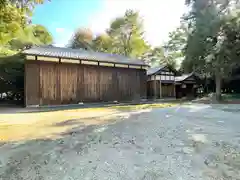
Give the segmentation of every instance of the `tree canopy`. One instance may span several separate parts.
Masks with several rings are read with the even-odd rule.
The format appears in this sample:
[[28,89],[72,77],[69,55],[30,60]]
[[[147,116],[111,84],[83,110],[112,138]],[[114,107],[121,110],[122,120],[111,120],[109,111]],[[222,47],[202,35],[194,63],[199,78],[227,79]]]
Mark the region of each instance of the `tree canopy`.
[[0,96],[2,93],[6,93],[10,99],[17,99],[23,100],[24,78],[24,74],[23,57],[18,53],[25,48],[30,45],[41,45],[50,44],[54,41],[51,35],[45,27],[41,25],[35,25],[31,23],[31,16],[35,5],[44,3],[44,0],[0,0],[0,87]]
[[40,4],[44,2],[44,0],[1,0],[0,23],[0,54],[3,56],[13,53],[25,48],[25,46],[30,45],[51,44],[53,40],[51,35],[46,28],[41,25],[35,25],[31,24],[30,18],[32,14],[33,9],[36,4]]
[[222,79],[230,74],[236,66],[237,67],[240,63],[238,58],[239,56],[239,51],[240,31],[239,27],[240,19],[239,6],[239,2],[235,0],[218,0],[214,1],[210,0],[189,0],[185,3],[190,6],[191,10],[189,14],[185,17],[185,20],[188,24],[189,28],[189,32],[184,53],[185,57],[184,61],[182,63],[182,69],[186,71],[197,71],[206,76],[211,76],[215,77],[216,89],[216,95],[217,99],[221,99],[221,85]]
[[137,58],[144,54],[149,48],[143,36],[144,31],[143,30],[142,20],[141,19],[138,12],[135,12],[131,10],[128,10],[123,17],[119,17],[112,21],[109,28],[107,29],[105,33],[94,37],[90,31],[91,30],[85,31],[81,29],[75,32],[73,37],[70,42],[70,46],[74,48],[85,48],[86,44],[90,49],[97,51],[101,51],[110,53],[114,53]]

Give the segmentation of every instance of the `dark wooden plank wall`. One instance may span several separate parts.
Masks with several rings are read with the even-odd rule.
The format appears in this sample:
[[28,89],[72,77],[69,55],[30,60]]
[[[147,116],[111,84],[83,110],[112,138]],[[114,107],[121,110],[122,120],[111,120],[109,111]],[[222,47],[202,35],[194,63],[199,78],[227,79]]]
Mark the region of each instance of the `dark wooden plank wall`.
[[39,66],[38,64],[28,63],[29,64],[25,64],[25,82],[28,82],[26,83],[25,84],[25,93],[24,91],[25,97],[25,104],[29,104],[34,105],[41,103],[39,101],[40,94],[39,90],[40,88],[40,84],[39,80],[40,80],[39,70]]
[[[101,86],[99,88],[99,95],[100,101],[108,101],[113,100],[112,97],[116,96],[117,99],[117,97],[114,91],[118,88],[115,86],[114,88],[114,78],[117,78],[117,76],[114,76],[112,69],[113,68],[105,68],[105,71],[101,70],[99,72],[99,82],[101,82]],[[102,67],[99,68],[103,69]]]
[[65,63],[61,64],[46,62],[29,62],[27,61],[25,65],[26,67],[26,105],[34,105],[38,104],[43,105],[74,104],[80,102],[88,102],[111,101],[118,100],[116,101],[130,100],[142,98],[146,98],[146,70],[136,69],[117,68],[111,67],[95,66]]
[[[156,80],[156,94],[154,92],[155,91],[154,88],[154,83],[155,81],[151,80],[153,81],[148,81],[147,84],[147,94],[149,98],[154,98],[154,93],[156,98],[160,98],[160,81],[158,80]],[[162,98],[173,97],[174,97],[174,84],[163,84],[162,82],[162,88],[161,86],[162,94]]]
[[58,64],[58,71],[57,73],[59,77],[59,84],[58,84],[60,92],[58,96],[59,98],[57,103],[55,104],[59,104],[60,102],[63,104],[73,103],[77,103],[77,99],[78,85],[78,70],[77,66],[73,66],[66,64]]
[[172,84],[162,84],[162,96],[163,98],[167,97],[165,98],[170,97],[174,97],[174,86],[176,85]]
[[56,104],[58,99],[57,98],[58,82],[59,84],[57,77],[57,68],[55,64],[47,63],[41,63],[43,64],[39,64],[40,68],[40,90],[39,88],[40,94],[40,104]]
[[84,68],[84,97],[80,98],[86,101],[98,101],[99,99],[99,84],[100,86],[99,77],[99,69],[93,66],[89,66]]
[[176,90],[177,98],[179,98],[186,97],[191,99],[192,98],[196,97],[196,90],[198,89],[194,88],[194,84],[186,84],[186,88],[182,88],[181,86],[183,85],[181,84],[176,86]]
[[142,72],[143,71],[138,71],[138,75],[140,79],[140,93],[141,97],[147,98],[147,78],[146,71]]
[[155,91],[155,87],[154,85],[155,81],[148,81],[147,83],[147,87],[148,93],[147,93],[149,98],[155,98],[153,97],[160,98],[160,81],[158,80],[156,80],[156,94]]

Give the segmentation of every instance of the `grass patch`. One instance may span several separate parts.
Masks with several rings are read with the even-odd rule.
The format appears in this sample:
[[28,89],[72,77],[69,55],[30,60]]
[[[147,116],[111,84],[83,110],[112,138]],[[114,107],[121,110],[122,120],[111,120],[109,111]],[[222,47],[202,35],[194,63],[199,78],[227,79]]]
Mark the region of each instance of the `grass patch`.
[[131,105],[126,105],[120,106],[122,105],[116,106],[112,106],[111,108],[119,110],[139,110],[143,109],[156,108],[162,108],[171,107],[177,105],[175,102],[175,104],[173,103],[164,103],[160,104],[158,103],[155,103],[151,104],[147,104]]
[[236,100],[234,99],[240,100],[240,94],[222,94],[223,101],[224,100]]
[[[27,140],[45,138],[49,138],[53,139],[59,137],[60,134],[80,125],[85,125],[85,126],[89,125],[100,124],[105,122],[110,119],[110,117],[118,111],[111,109],[94,108],[96,109],[83,109],[67,110],[48,112],[25,113],[9,114],[0,114],[0,141],[12,141]],[[74,123],[67,123],[67,121],[73,121],[74,119]],[[62,123],[62,125],[58,124]]]
[[10,114],[0,114],[0,141],[13,141],[28,140],[45,138],[54,139],[59,137],[63,133],[75,127],[101,124],[113,119],[116,115],[122,111],[128,111],[145,109],[150,108],[158,108],[171,107],[177,104],[162,103],[164,104],[149,104],[133,105],[115,106],[96,108],[77,109],[67,110],[52,111],[42,112],[22,113]]

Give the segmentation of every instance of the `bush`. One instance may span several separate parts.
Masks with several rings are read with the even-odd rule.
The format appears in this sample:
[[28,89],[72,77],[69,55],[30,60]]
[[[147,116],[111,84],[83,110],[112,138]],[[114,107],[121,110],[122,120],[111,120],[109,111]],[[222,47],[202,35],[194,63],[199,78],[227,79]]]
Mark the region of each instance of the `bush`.
[[11,56],[0,57],[0,95],[0,100],[5,101],[10,100],[23,102],[24,98],[24,57],[19,54]]

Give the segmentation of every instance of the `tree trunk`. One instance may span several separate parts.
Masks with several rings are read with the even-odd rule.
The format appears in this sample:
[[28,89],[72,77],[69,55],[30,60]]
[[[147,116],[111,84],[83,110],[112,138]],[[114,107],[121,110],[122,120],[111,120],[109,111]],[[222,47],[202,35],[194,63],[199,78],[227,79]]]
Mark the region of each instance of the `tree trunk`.
[[203,94],[208,94],[209,93],[208,89],[208,85],[207,78],[206,76],[204,80],[204,85]]
[[215,77],[215,81],[216,87],[215,85],[216,91],[216,100],[219,101],[221,100],[221,93],[222,81],[221,83],[222,79],[220,74],[216,74]]

